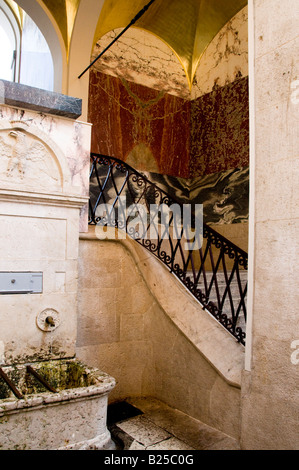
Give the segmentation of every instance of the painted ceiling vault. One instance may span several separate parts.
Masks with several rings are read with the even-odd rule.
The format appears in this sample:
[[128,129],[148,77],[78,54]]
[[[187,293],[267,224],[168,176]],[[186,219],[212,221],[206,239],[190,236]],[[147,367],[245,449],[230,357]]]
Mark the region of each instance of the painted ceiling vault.
[[[190,88],[201,57],[208,45],[223,26],[239,11],[247,4],[247,0],[156,0],[136,23],[135,26],[153,34],[159,38],[171,48],[177,56],[185,71]],[[125,28],[143,7],[148,4],[149,0],[105,0],[95,33],[94,44],[103,36],[110,31],[120,28]],[[44,4],[55,20],[61,32],[68,53],[75,20],[80,0],[42,0]]]
[[55,20],[58,26],[63,38],[65,44],[67,55],[68,56],[71,39],[76,16],[79,6],[81,0],[42,0],[42,2],[46,7],[49,11]]

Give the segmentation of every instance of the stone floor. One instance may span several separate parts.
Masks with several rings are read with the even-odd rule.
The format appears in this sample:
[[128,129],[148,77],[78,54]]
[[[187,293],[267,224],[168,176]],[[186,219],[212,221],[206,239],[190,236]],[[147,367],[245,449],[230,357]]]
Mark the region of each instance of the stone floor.
[[209,450],[240,450],[237,442],[232,438],[192,418],[177,410],[171,408],[158,400],[146,398],[129,398],[124,401],[108,406],[108,427],[116,444],[117,450],[176,450],[180,451]]

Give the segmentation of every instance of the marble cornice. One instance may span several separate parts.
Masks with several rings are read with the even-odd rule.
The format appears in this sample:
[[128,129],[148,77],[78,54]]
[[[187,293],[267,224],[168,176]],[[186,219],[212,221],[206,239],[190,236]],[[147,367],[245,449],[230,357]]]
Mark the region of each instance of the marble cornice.
[[53,194],[46,193],[22,190],[0,189],[0,202],[18,202],[22,203],[43,205],[52,206],[60,206],[72,208],[80,209],[89,202],[89,197],[80,195],[74,195],[58,193],[51,193]]
[[44,90],[17,83],[1,80],[0,83],[0,104],[4,104],[6,105],[38,112],[41,113],[64,117],[72,119],[76,119],[82,115],[82,101],[81,99],[68,96],[54,92]]

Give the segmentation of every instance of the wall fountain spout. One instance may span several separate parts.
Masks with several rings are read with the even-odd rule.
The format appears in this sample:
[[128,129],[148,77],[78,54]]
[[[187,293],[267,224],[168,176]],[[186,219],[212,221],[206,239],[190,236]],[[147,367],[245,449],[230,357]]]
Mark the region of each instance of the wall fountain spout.
[[46,321],[46,323],[53,327],[55,327],[55,322],[52,316],[48,316],[45,321]]

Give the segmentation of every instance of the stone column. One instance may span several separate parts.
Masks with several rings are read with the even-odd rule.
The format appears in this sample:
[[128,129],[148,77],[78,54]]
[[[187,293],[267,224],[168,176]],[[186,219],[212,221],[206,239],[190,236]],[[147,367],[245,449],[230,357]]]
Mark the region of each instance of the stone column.
[[254,196],[254,205],[251,211],[251,224],[255,248],[249,255],[254,257],[254,273],[252,315],[252,348],[250,352],[250,366],[244,375],[243,387],[242,430],[242,449],[296,450],[299,446],[299,352],[298,289],[299,269],[298,264],[299,242],[299,164],[298,153],[299,135],[298,131],[299,115],[299,39],[298,35],[299,5],[297,0],[252,0],[251,4],[254,28],[254,62],[253,66],[255,105],[255,125],[250,129],[254,134],[255,153],[251,155],[251,170],[255,177],[251,182],[251,191]]

